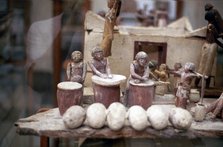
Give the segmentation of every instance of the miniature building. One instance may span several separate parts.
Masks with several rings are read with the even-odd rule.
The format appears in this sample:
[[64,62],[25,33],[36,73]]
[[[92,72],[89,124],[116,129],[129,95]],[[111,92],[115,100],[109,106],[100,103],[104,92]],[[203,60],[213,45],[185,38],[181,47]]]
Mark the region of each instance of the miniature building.
[[[190,23],[186,17],[184,17],[176,21],[163,28],[147,27],[120,26],[115,27],[114,35],[114,39],[112,43],[112,56],[109,57],[110,64],[112,73],[125,75],[127,78],[129,75],[129,66],[135,55],[139,51],[145,51],[149,56],[149,60],[157,60],[158,64],[165,63],[172,68],[175,62],[181,62],[183,65],[187,62],[191,62],[195,63],[196,67],[198,66],[201,48],[205,40],[206,31],[206,27],[200,28],[193,31]],[[99,45],[102,39],[104,22],[104,19],[93,12],[89,11],[86,15],[85,22],[85,34],[84,55],[84,59],[87,61],[91,59],[91,49],[97,45]],[[85,85],[90,87],[91,83],[91,76],[90,72],[88,72]]]

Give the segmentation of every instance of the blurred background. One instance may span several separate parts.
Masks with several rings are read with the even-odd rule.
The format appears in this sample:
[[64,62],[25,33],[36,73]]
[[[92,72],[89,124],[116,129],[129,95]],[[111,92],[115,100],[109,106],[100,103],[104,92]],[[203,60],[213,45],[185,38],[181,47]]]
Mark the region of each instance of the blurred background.
[[[103,17],[107,11],[107,0],[0,0],[0,122],[0,146],[5,147],[23,146],[24,147],[35,147],[39,146],[39,137],[18,135],[14,126],[14,122],[20,118],[26,117],[35,113],[41,108],[50,108],[57,107],[56,98],[56,85],[65,78],[65,72],[66,64],[70,57],[71,52],[75,50],[84,51],[84,25],[85,13],[89,10],[99,14]],[[152,26],[157,27],[163,27],[175,20],[183,16],[187,16],[191,23],[194,30],[195,29],[208,25],[204,18],[204,4],[210,3],[223,15],[223,0],[122,0],[122,6],[120,15],[117,22],[117,25],[141,26],[146,27]],[[130,139],[125,142],[118,140],[95,142],[86,142],[85,146],[112,146],[113,144],[117,146],[160,146],[164,145],[175,146],[180,146],[179,142],[185,142],[184,145],[189,146],[222,146],[223,142],[219,139],[204,138],[200,138],[192,141],[184,140],[150,140],[142,139],[138,140]],[[75,141],[69,143],[61,141],[59,146],[77,146]],[[218,64],[223,65],[223,59],[218,59]]]

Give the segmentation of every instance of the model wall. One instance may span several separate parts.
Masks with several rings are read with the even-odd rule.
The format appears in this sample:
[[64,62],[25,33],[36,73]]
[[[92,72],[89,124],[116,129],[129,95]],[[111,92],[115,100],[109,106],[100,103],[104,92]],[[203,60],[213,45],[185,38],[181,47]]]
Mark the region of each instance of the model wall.
[[[204,41],[203,39],[194,38],[190,37],[191,38],[179,37],[160,36],[144,35],[122,35],[118,33],[114,34],[114,38],[112,46],[112,55],[109,59],[112,72],[112,73],[125,75],[127,78],[129,75],[129,71],[130,63],[132,62],[134,54],[134,42],[137,41],[158,42],[159,43],[167,43],[167,51],[166,64],[170,66],[172,69],[175,62],[180,62],[183,64],[187,62],[191,62],[195,63],[196,67],[198,66],[201,48]],[[85,42],[84,57],[85,61],[89,61],[92,57],[91,56],[91,49],[100,43],[102,39],[102,33],[98,32],[91,32],[90,34],[88,33],[85,34]],[[85,85],[87,86],[91,84],[91,80],[89,75],[90,71],[89,67],[88,70],[88,74]]]

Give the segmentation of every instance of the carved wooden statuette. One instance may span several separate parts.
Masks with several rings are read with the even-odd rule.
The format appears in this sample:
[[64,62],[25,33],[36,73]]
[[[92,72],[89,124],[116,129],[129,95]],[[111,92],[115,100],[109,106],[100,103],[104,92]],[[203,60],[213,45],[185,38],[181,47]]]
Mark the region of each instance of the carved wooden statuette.
[[121,75],[112,75],[111,72],[108,60],[105,58],[104,57],[102,48],[96,47],[92,50],[92,55],[93,59],[90,61],[88,63],[93,72],[92,81],[93,85],[94,97],[95,102],[98,102],[103,104],[107,107],[109,107],[110,104],[114,102],[119,102],[120,100],[120,83],[123,81],[125,81],[126,77]]
[[104,57],[103,50],[99,47],[95,47],[94,49],[93,47],[92,53],[93,54],[91,54],[93,58],[92,59],[92,60],[88,62],[89,65],[92,70],[93,74],[105,79],[108,78],[112,78],[112,76],[108,60],[105,58]]
[[148,56],[145,52],[141,51],[142,52],[138,52],[135,57],[135,60],[131,63],[130,68],[130,80],[132,80],[136,83],[140,83],[145,82],[149,80],[149,66],[147,66],[148,62]]
[[105,22],[104,26],[103,39],[101,43],[101,47],[104,51],[104,56],[106,57],[111,56],[111,49],[113,37],[113,31],[116,21],[117,17],[119,16],[121,5],[121,0],[108,0],[108,4],[107,4],[109,9],[105,16]]
[[72,61],[68,63],[66,71],[68,80],[73,82],[77,82],[81,84],[83,84],[85,80],[86,74],[86,67],[87,69],[86,63],[83,62],[83,57],[81,52],[79,51],[74,51],[71,56],[72,60]]
[[194,63],[191,63],[189,62],[185,64],[184,67],[183,71],[178,71],[174,72],[175,74],[180,76],[181,78],[180,77],[180,82],[177,89],[176,96],[176,101],[175,105],[178,107],[182,107],[182,108],[186,109],[187,104],[187,100],[189,100],[190,92],[191,88],[191,84],[193,79],[194,78],[199,76],[201,76],[196,73],[195,72],[195,67]]
[[157,81],[156,94],[161,95],[163,95],[167,93],[168,91],[169,80],[169,76],[167,70],[167,66],[166,64],[162,64],[159,66],[159,70],[155,70],[154,72],[156,73],[158,82]]
[[145,52],[141,51],[136,54],[135,59],[131,64],[130,67],[130,76],[128,81],[126,90],[127,100],[127,104],[128,106],[139,105],[146,109],[151,105],[154,98],[154,92],[155,90],[154,83],[153,81],[149,79],[149,72],[150,74],[148,63],[148,56]]
[[[206,42],[203,44],[201,52],[201,56],[198,69],[198,72],[202,74],[203,75],[209,76],[206,82],[206,87],[208,88],[210,84],[210,76],[212,72],[212,68],[214,64],[214,60],[216,56],[217,51],[217,47],[218,45],[223,48],[223,44],[217,39],[219,38],[223,38],[223,22],[222,18],[217,10],[212,7],[214,6],[210,4],[206,4],[205,7],[205,12],[206,10],[205,16],[205,20],[209,21],[208,22],[207,27],[206,38]],[[200,81],[200,78],[197,78],[195,82],[195,86],[196,84],[197,88]]]

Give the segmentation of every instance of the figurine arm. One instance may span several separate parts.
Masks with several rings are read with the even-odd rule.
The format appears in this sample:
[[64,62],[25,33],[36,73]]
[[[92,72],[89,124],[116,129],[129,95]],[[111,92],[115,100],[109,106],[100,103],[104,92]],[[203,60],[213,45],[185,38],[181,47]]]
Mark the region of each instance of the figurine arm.
[[108,78],[112,78],[111,69],[110,68],[110,64],[108,60],[108,59],[107,57],[106,64],[106,72],[108,76]]
[[89,66],[95,75],[96,75],[102,78],[106,78],[108,76],[102,73],[96,69],[92,62],[88,62]]
[[130,73],[132,77],[133,78],[141,80],[143,80],[143,78],[139,75],[135,73],[135,69],[133,64],[131,64],[130,67]]
[[207,29],[211,32],[214,37],[215,42],[222,48],[223,48],[223,44],[217,39],[222,37],[222,34],[219,34],[217,30],[216,31],[216,27],[212,24],[210,24],[212,23],[208,24]]
[[154,72],[160,76],[158,77],[165,77],[165,72],[156,70]]
[[172,74],[176,76],[181,76],[182,71],[176,71],[171,69],[171,70],[166,71],[170,74]]
[[148,79],[149,77],[150,70],[148,65],[147,67],[146,65],[146,67],[143,77],[144,78]]
[[85,62],[83,62],[83,70],[82,79],[82,83],[84,83],[86,75],[87,67],[87,66]]
[[70,75],[71,69],[71,63],[68,63],[67,65],[66,72],[68,80],[70,80],[71,76],[70,78],[71,73]]

